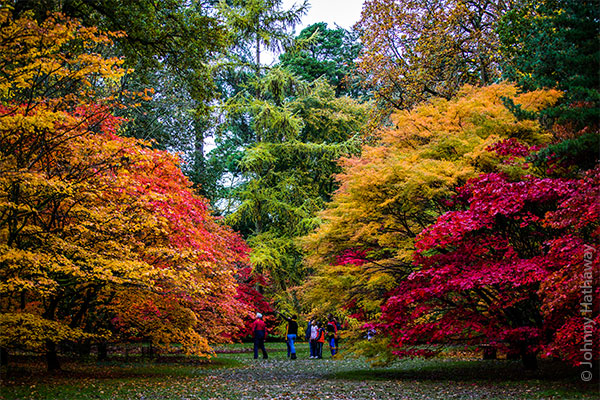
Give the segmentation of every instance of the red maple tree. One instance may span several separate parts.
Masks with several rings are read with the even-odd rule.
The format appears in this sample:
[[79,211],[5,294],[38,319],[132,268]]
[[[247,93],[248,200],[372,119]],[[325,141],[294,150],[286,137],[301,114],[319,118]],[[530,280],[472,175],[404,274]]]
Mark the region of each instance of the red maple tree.
[[427,355],[449,344],[487,344],[521,356],[526,366],[535,368],[536,354],[558,356],[575,364],[583,361],[580,349],[586,338],[594,337],[595,359],[600,358],[598,352],[598,302],[582,311],[583,287],[590,287],[590,295],[597,298],[600,293],[598,274],[590,273],[599,269],[594,246],[600,233],[599,216],[600,170],[597,166],[579,179],[543,179],[530,176],[520,181],[512,181],[504,174],[485,174],[470,181],[458,191],[457,204],[462,204],[463,209],[446,213],[433,225],[421,233],[416,243],[415,272],[399,285],[384,307],[382,327],[393,336],[392,345],[398,355]]

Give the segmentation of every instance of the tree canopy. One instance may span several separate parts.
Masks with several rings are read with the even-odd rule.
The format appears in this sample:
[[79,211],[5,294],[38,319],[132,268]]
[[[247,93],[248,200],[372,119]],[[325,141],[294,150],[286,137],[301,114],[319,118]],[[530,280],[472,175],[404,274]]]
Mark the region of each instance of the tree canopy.
[[498,78],[499,44],[495,25],[505,10],[507,2],[488,0],[467,1],[423,0],[367,0],[364,5],[360,21],[356,24],[364,47],[358,61],[358,70],[383,107],[395,109],[406,109],[432,97],[452,98],[464,84],[477,84],[486,85],[494,82]]
[[[121,58],[104,58],[98,51],[120,35],[85,27],[75,20],[56,14],[39,23],[26,14],[14,19],[6,7],[0,10],[1,37],[0,118],[1,122],[0,235],[2,285],[0,291],[1,347],[40,350],[47,352],[49,368],[58,368],[56,346],[65,341],[149,340],[163,346],[179,342],[188,353],[209,354],[208,339],[235,328],[241,321],[239,310],[246,307],[237,302],[234,275],[237,264],[247,261],[247,249],[240,237],[216,221],[209,213],[207,201],[193,192],[190,181],[182,174],[177,157],[165,152],[151,149],[147,143],[118,135],[125,120],[112,114],[124,105],[117,100],[120,81],[126,74]],[[144,94],[128,93],[134,98]]]
[[352,97],[359,97],[363,92],[356,81],[356,69],[355,60],[359,54],[361,46],[356,35],[341,28],[329,29],[326,23],[317,23],[304,28],[296,38],[297,46],[282,54],[279,59],[279,64],[307,82],[311,82],[322,77],[328,81],[335,89],[336,96],[348,95]]
[[[249,335],[252,316],[261,311],[270,329],[276,324],[275,309],[318,319],[332,312],[343,322],[350,350],[376,361],[434,355],[450,346],[464,345],[521,357],[526,367],[534,369],[538,356],[558,358],[575,365],[582,363],[582,346],[594,345],[584,362],[600,360],[598,337],[600,306],[591,300],[598,296],[597,256],[600,134],[598,121],[600,98],[599,8],[595,2],[570,0],[366,0],[359,22],[350,31],[318,22],[293,35],[309,5],[306,0],[287,8],[282,0],[46,0],[42,1],[0,0],[0,350],[45,353],[49,369],[59,368],[57,354],[68,348],[83,352],[97,344],[100,356],[107,344],[148,343],[161,352],[174,350],[210,358],[214,342],[240,340]],[[266,52],[273,52],[274,60],[267,65]]]

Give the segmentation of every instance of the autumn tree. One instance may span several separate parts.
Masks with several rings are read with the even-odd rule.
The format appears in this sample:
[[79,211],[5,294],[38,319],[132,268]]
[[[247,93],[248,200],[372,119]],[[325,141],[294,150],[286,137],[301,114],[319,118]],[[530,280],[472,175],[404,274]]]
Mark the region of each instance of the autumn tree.
[[[279,323],[279,319],[271,302],[265,296],[265,292],[261,293],[261,288],[269,287],[271,285],[264,274],[261,274],[249,265],[242,268],[239,268],[236,275],[238,284],[237,289],[236,300],[250,310],[263,314],[263,319],[267,326],[267,329],[271,331]],[[229,337],[235,340],[246,340],[252,338],[252,324],[255,319],[255,313],[242,315],[243,325],[236,331],[228,333]]]
[[405,109],[431,97],[443,97],[450,100],[464,84],[489,85],[498,79],[499,43],[495,29],[498,20],[505,10],[508,3],[504,1],[486,0],[467,1],[459,0],[450,1],[434,0],[370,0],[365,2],[360,20],[356,25],[364,47],[358,62],[358,69],[368,87],[372,88],[380,104],[386,109]]
[[[117,95],[144,99],[144,95],[119,91],[125,72],[122,59],[102,57],[101,52],[122,34],[104,33],[95,28],[84,27],[77,21],[56,14],[39,23],[26,13],[15,20],[4,2],[0,8],[0,69],[0,164],[0,249],[0,326],[0,347],[33,349],[46,352],[49,370],[59,368],[56,346],[64,342],[115,340],[117,334],[134,328],[143,333],[143,337],[165,347],[172,343],[180,343],[189,353],[206,354],[210,352],[207,338],[217,337],[235,327],[240,306],[235,300],[235,264],[246,262],[246,247],[236,234],[219,224],[210,216],[206,200],[195,195],[188,179],[182,175],[177,157],[150,148],[147,143],[118,136],[123,120],[112,113],[123,105],[115,100]],[[155,324],[157,318],[162,318],[160,329]]]
[[[600,193],[597,167],[579,179],[541,179],[530,176],[514,181],[501,174],[484,174],[459,189],[455,200],[459,209],[464,205],[466,209],[446,213],[417,237],[415,262],[420,268],[397,286],[384,307],[382,328],[393,337],[392,344],[398,354],[427,354],[449,344],[486,344],[521,356],[526,367],[536,369],[536,353],[558,356],[578,365],[581,360],[580,349],[586,336],[598,338],[599,307],[590,305],[582,314],[582,288],[588,287],[589,299],[598,295],[598,278],[589,272],[598,267],[598,258],[595,253],[585,261],[583,254],[595,252],[594,244],[597,240],[600,208],[596,199]],[[596,350],[594,359],[600,358]]]
[[[380,130],[378,144],[363,146],[360,157],[345,158],[342,162],[343,172],[337,176],[341,185],[324,212],[319,215],[323,222],[316,231],[305,238],[308,265],[317,271],[304,286],[304,302],[320,312],[342,310],[357,329],[365,323],[378,323],[381,313],[381,307],[394,289],[414,271],[415,240],[421,232],[451,208],[456,189],[483,172],[501,171],[515,178],[522,176],[524,171],[512,155],[487,151],[488,147],[507,138],[527,147],[546,143],[552,138],[535,119],[517,119],[503,103],[502,98],[509,98],[531,112],[554,104],[561,95],[556,91],[541,91],[519,95],[515,86],[503,84],[479,88],[466,86],[452,100],[436,99],[411,111],[396,112],[392,117],[394,127]],[[387,340],[383,335],[371,343]],[[525,155],[516,157],[523,162]]]
[[130,107],[117,111],[118,115],[126,117],[128,121],[123,130],[123,134],[147,140],[153,140],[153,147],[182,153],[186,162],[183,166],[186,173],[202,191],[211,182],[206,172],[204,143],[212,133],[211,104],[218,95],[216,86],[213,82],[213,65],[226,49],[227,33],[224,26],[216,16],[215,2],[171,0],[155,2],[126,0],[122,1],[109,0],[91,1],[64,0],[30,1],[13,0],[9,2],[17,16],[29,11],[33,12],[38,21],[45,19],[48,13],[59,12],[66,16],[78,19],[84,26],[95,27],[108,31],[118,31],[126,33],[115,39],[113,45],[103,50],[104,54],[123,56],[125,68],[135,68],[121,83],[129,91],[141,91],[150,87],[157,92],[151,97],[144,100],[136,107]]

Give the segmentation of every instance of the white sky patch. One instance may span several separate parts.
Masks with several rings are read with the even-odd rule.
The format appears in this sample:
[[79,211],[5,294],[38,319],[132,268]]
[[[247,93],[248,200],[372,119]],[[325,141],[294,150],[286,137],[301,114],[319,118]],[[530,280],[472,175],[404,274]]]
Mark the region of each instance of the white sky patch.
[[[303,16],[301,26],[296,27],[296,33],[298,33],[305,27],[318,22],[327,22],[329,28],[334,28],[336,24],[343,28],[349,30],[359,20],[364,0],[309,0],[309,9],[307,14]],[[300,0],[283,0],[283,8],[288,9],[295,4],[301,4]]]
[[[299,34],[304,28],[315,23],[322,22],[326,22],[329,29],[335,29],[336,25],[349,31],[355,23],[359,21],[364,0],[309,0],[309,5],[308,12],[302,17],[302,21],[295,27],[295,35]],[[261,57],[262,64],[271,65],[276,61],[278,56],[274,56],[271,52],[264,51]],[[289,9],[296,4],[301,4],[301,0],[283,0],[283,9]]]

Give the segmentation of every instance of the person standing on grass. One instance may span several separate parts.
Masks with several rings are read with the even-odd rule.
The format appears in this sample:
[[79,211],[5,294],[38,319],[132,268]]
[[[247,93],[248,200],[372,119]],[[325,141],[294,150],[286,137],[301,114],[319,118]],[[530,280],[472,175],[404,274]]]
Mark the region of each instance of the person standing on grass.
[[310,358],[313,358],[313,345],[311,339],[312,327],[314,322],[315,321],[311,318],[308,323],[305,332],[305,339],[309,344],[309,352]]
[[316,348],[315,350],[316,354],[315,358],[322,359],[322,352],[325,340],[326,333],[322,322],[318,321],[316,324],[317,330]]
[[337,340],[337,324],[336,324],[332,314],[328,314],[328,320],[326,328],[327,334],[327,340],[329,344],[331,352],[332,358],[337,352],[336,342]]
[[254,359],[258,359],[258,352],[259,348],[262,351],[263,359],[267,359],[268,357],[265,346],[264,342],[266,338],[267,333],[267,329],[261,313],[257,313],[255,320],[252,324],[252,333],[254,341]]
[[317,322],[313,319],[310,323],[309,325],[310,329],[309,341],[310,349],[310,358],[318,358],[318,345],[317,338],[318,340],[319,327],[317,326]]
[[337,320],[335,316],[333,316],[332,319],[336,327],[335,343],[336,351],[337,352],[339,352],[339,339],[340,335],[339,331],[341,330],[341,325],[339,321]]
[[293,360],[297,358],[296,353],[295,347],[294,343],[295,343],[297,337],[298,329],[297,316],[293,315],[289,318],[278,312],[279,315],[288,322],[286,334],[288,347],[288,358],[291,358]]

